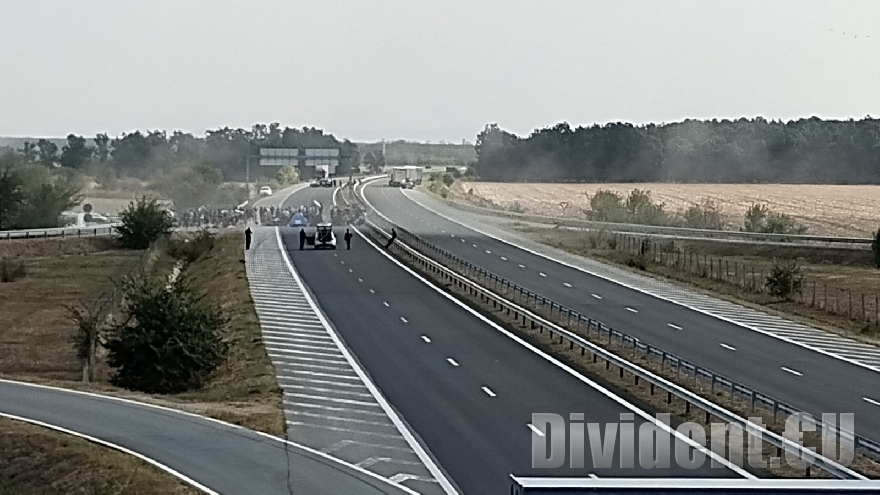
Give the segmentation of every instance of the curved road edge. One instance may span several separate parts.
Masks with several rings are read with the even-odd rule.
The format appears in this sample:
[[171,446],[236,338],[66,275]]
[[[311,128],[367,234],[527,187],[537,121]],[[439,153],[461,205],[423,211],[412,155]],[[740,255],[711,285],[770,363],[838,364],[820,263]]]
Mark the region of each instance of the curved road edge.
[[208,493],[290,493],[289,484],[312,493],[384,493],[411,494],[415,492],[357,466],[347,463],[327,454],[266,433],[250,430],[234,424],[184,411],[128,399],[0,378],[0,415],[39,424],[72,434],[133,455],[167,471]]

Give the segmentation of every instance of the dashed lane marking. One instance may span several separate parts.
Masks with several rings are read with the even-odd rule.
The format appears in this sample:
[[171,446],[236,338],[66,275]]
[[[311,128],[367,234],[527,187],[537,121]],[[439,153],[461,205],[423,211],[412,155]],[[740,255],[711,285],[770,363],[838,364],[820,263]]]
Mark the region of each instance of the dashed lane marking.
[[451,358],[447,358],[447,361],[453,366],[457,367],[460,365],[455,360]]
[[674,324],[672,323],[668,323],[667,326],[676,330],[682,330],[682,327]]
[[534,425],[528,422],[527,426],[532,432],[540,437],[545,437],[545,436],[544,432],[543,432]]
[[482,389],[488,396],[492,397],[496,397],[496,395],[492,390],[485,386],[483,386]]
[[634,309],[635,308],[626,307],[625,309],[633,313],[638,313],[638,310]]
[[724,348],[731,351],[736,351],[736,348],[724,343],[720,343],[719,345],[723,348]]
[[427,343],[431,343],[431,339],[428,337],[424,335],[422,335],[421,338]]
[[781,367],[782,370],[795,375],[798,376],[803,376],[803,373],[797,371],[786,367]]
[[569,283],[565,282],[562,284],[566,287],[570,288],[573,286]]

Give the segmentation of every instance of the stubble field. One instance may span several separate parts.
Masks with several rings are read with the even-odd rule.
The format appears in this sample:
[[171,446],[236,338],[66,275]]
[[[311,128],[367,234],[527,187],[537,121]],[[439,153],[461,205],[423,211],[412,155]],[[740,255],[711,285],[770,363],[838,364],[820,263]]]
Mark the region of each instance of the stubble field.
[[809,234],[855,237],[869,237],[880,225],[880,186],[863,185],[716,184],[630,183],[583,184],[460,182],[455,187],[456,197],[463,199],[471,189],[473,195],[508,209],[517,204],[527,213],[563,215],[561,203],[568,202],[565,215],[583,217],[582,211],[589,208],[589,197],[601,189],[611,190],[625,196],[634,189],[649,190],[655,201],[665,203],[668,211],[682,211],[707,199],[719,206],[731,229],[741,228],[745,211],[755,203],[765,204],[773,211],[790,215],[807,227]]

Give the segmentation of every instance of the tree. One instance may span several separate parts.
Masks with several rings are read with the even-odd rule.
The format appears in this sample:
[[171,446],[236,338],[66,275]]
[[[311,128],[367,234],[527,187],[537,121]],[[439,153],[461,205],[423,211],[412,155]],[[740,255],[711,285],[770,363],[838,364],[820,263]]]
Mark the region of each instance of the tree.
[[364,163],[368,166],[371,173],[380,173],[386,165],[386,161],[385,156],[380,150],[376,150],[367,153],[364,157]]
[[776,234],[789,234],[791,235],[804,234],[807,228],[799,224],[790,216],[770,211],[765,205],[754,204],[747,211],[744,218],[744,231],[749,232]]
[[23,184],[20,177],[12,169],[11,164],[6,164],[0,171],[0,230],[4,230],[11,229],[15,225],[24,200]]
[[299,174],[298,170],[294,167],[290,165],[285,165],[280,168],[276,174],[276,179],[281,186],[292,185],[297,183],[300,181]]
[[56,144],[46,139],[39,139],[36,146],[39,148],[39,162],[47,166],[51,166],[56,163],[57,159],[58,148]]
[[218,307],[209,304],[191,288],[184,277],[169,284],[165,280],[146,277],[128,278],[123,285],[125,300],[123,311],[126,320],[110,329],[106,345],[108,352],[108,363],[115,371],[110,381],[117,386],[149,393],[176,393],[199,388],[207,381],[211,374],[224,360],[228,347],[222,338],[222,328],[226,321]]
[[626,211],[621,196],[615,192],[607,190],[600,189],[589,199],[591,215],[591,219],[599,221],[620,223],[626,221]]
[[880,268],[880,228],[874,234],[874,238],[871,246],[873,254],[874,259],[874,263],[876,267]]
[[131,202],[127,208],[121,213],[121,225],[115,227],[120,235],[120,242],[123,247],[131,249],[145,249],[162,236],[169,235],[173,227],[173,220],[164,208],[154,199],[148,199],[144,196],[136,202]]
[[766,278],[765,285],[771,295],[791,301],[792,295],[802,293],[803,277],[800,265],[794,260],[775,260],[770,272]]
[[103,342],[105,326],[104,320],[112,303],[112,300],[106,293],[90,304],[82,303],[78,306],[65,306],[73,321],[76,326],[76,330],[71,337],[71,341],[82,364],[83,376],[83,382],[87,383],[93,381],[96,363],[97,349]]
[[63,167],[78,169],[82,168],[92,156],[93,148],[86,146],[86,141],[83,137],[70,134],[67,137],[67,144],[63,147],[60,162]]
[[725,228],[725,224],[721,210],[712,200],[706,199],[701,204],[693,205],[686,210],[684,214],[685,225],[690,228],[716,230],[721,230]]
[[100,163],[105,163],[110,155],[110,140],[107,134],[103,133],[98,133],[93,140],[96,146],[96,150],[95,152],[99,159]]

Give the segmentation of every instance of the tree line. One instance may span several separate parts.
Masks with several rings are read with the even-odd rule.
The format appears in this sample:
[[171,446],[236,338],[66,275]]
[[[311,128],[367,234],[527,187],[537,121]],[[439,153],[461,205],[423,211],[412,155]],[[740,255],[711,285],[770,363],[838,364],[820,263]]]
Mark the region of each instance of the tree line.
[[638,125],[618,123],[572,128],[567,122],[536,130],[525,138],[503,130],[496,124],[487,125],[477,138],[475,171],[482,180],[528,182],[663,182],[873,184],[880,183],[880,120],[869,116],[860,120],[832,121],[814,117],[786,122],[766,120],[762,118],[730,120],[686,120],[678,123]]

